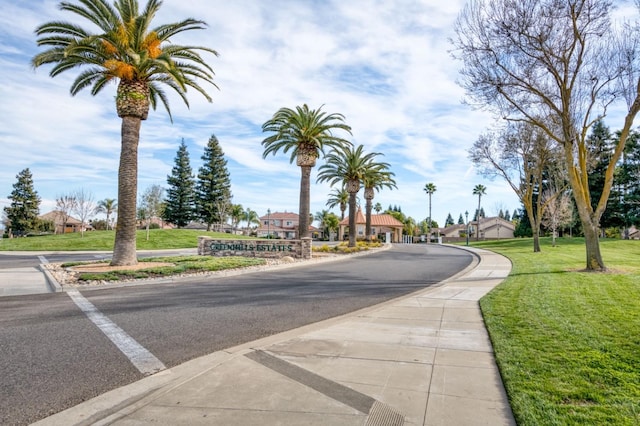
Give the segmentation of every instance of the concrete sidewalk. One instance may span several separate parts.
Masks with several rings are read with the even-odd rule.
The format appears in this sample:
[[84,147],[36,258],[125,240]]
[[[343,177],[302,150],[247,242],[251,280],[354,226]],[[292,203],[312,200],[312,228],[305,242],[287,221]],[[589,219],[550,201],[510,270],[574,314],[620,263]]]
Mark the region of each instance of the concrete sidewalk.
[[478,300],[506,277],[512,268],[509,260],[499,255],[479,249],[469,249],[479,255],[479,263],[440,285],[373,307],[201,357],[100,396],[40,421],[36,425],[130,425],[151,424],[196,425],[516,425],[494,358],[491,344],[481,316]]

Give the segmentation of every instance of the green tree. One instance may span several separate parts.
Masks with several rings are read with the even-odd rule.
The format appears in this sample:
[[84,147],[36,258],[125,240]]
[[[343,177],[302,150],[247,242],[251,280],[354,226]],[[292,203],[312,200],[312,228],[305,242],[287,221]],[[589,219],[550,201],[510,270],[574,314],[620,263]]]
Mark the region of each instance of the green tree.
[[476,234],[476,240],[479,240],[479,236],[480,220],[482,216],[481,203],[481,199],[483,195],[486,195],[486,188],[483,184],[479,184],[474,187],[473,191],[473,195],[478,195],[478,206],[476,214],[477,219]]
[[369,164],[380,153],[371,153],[365,154],[363,145],[359,145],[357,148],[353,149],[351,145],[342,145],[326,155],[326,163],[320,167],[317,179],[318,182],[328,182],[332,186],[338,183],[349,193],[349,247],[356,247],[356,205],[357,195]]
[[325,219],[325,225],[329,233],[329,239],[332,240],[332,234],[337,234],[339,227],[340,220],[337,215],[336,215],[332,212],[330,212]]
[[435,193],[437,189],[435,184],[431,182],[428,183],[424,185],[426,186],[423,188],[429,199],[429,204],[428,227],[428,235],[427,242],[429,243],[431,238],[432,220],[432,215],[431,211],[432,203],[432,195]]
[[349,194],[344,187],[340,188],[333,188],[332,192],[329,194],[329,198],[326,204],[329,208],[339,207],[341,214],[340,220],[344,219],[345,212],[347,208],[349,200]]
[[[445,221],[445,227],[451,226],[454,225],[454,221],[452,216],[451,213],[448,213],[448,215]],[[460,215],[459,221],[462,220],[462,215]],[[461,222],[464,223],[464,222],[465,221]]]
[[218,207],[220,203],[225,201],[229,202],[232,198],[230,176],[227,167],[227,161],[216,137],[212,135],[209,140],[207,145],[201,158],[203,163],[198,172],[195,190],[196,217],[203,222],[207,224],[207,231],[210,231],[213,223],[222,223],[223,219],[220,214]]
[[175,159],[175,164],[170,175],[166,176],[168,185],[165,209],[163,219],[174,224],[179,228],[186,226],[194,217],[195,204],[194,197],[194,188],[195,182],[190,164],[189,154],[184,140],[182,140]]
[[236,231],[240,222],[242,221],[245,216],[245,212],[243,206],[240,204],[232,204],[231,208],[230,209],[230,218],[231,216],[233,230]]
[[260,218],[256,211],[253,210],[249,208],[247,208],[244,213],[243,220],[247,221],[247,226],[248,230],[250,228],[252,224],[259,225],[260,225]]
[[106,198],[106,199],[98,201],[95,213],[101,213],[106,215],[106,230],[113,228],[111,221],[111,217],[116,210],[117,206],[117,201],[114,199]]
[[362,184],[364,188],[365,208],[365,237],[366,241],[371,241],[371,224],[372,202],[375,192],[385,187],[390,189],[397,188],[395,180],[393,179],[394,173],[389,170],[389,163],[373,161],[373,156],[371,161],[367,165],[362,180]]
[[314,219],[319,222],[319,226],[322,230],[322,239],[327,239],[328,237],[328,230],[326,221],[330,214],[331,213],[327,210],[321,210],[314,215]]
[[41,200],[34,188],[33,177],[28,167],[20,172],[16,175],[17,182],[13,185],[13,190],[7,198],[12,201],[8,207],[3,208],[10,226],[10,234],[18,236],[22,236],[35,229],[38,223],[39,207]]
[[376,214],[379,214],[382,210],[382,206],[378,201],[374,206],[373,208],[376,212]]
[[291,150],[290,163],[295,160],[297,165],[301,168],[301,174],[299,204],[299,217],[298,238],[309,237],[310,197],[310,178],[311,170],[315,165],[320,153],[324,154],[325,148],[338,148],[352,146],[350,142],[333,134],[335,130],[342,130],[351,134],[351,129],[344,121],[344,116],[338,113],[328,114],[321,111],[322,106],[316,110],[311,110],[305,103],[302,107],[298,106],[295,110],[288,108],[282,108],[275,113],[272,118],[264,123],[262,127],[263,132],[269,132],[273,134],[262,141],[264,149],[263,158],[282,150],[285,154]]
[[199,84],[199,79],[214,85],[212,68],[204,62],[200,52],[206,52],[217,55],[214,50],[204,47],[179,45],[173,40],[174,36],[186,31],[204,29],[207,25],[202,21],[189,18],[176,23],[165,24],[152,28],[151,24],[162,3],[162,0],[149,0],[141,11],[137,0],[115,0],[113,7],[105,0],[78,0],[77,3],[61,2],[59,6],[61,10],[73,13],[97,28],[99,32],[93,33],[73,23],[58,21],[48,22],[36,28],[37,44],[47,48],[32,59],[33,67],[39,67],[48,63],[53,65],[49,75],[54,77],[68,70],[82,70],[70,87],[71,94],[75,95],[83,89],[91,87],[91,95],[97,95],[112,81],[118,81],[117,92],[115,97],[117,113],[122,120],[120,162],[118,176],[118,221],[111,265],[137,265],[136,247],[138,151],[141,121],[146,120],[150,106],[155,108],[160,101],[172,118],[164,86],[173,89],[187,105],[187,87],[200,93],[210,102],[211,98]]
[[458,222],[457,223],[461,225],[465,224],[465,221],[464,221],[462,213],[459,216]]

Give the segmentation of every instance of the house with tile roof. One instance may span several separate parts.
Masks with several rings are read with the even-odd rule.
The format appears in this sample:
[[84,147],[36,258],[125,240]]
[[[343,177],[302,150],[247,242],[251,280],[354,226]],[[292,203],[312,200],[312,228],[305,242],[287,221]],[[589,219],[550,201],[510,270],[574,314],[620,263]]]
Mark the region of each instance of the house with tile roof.
[[[401,242],[404,225],[394,217],[388,214],[371,214],[371,232],[374,237],[381,241],[385,241],[385,236],[388,231],[391,235],[391,242]],[[366,218],[359,207],[356,214],[356,239],[365,239]],[[347,239],[349,228],[349,215],[339,223],[339,234],[343,239]]]
[[[296,213],[284,211],[286,212],[269,212],[265,215],[260,217],[260,226],[256,229],[257,237],[262,238],[267,238],[270,236],[271,238],[292,239],[296,239],[297,231],[299,224],[299,215]],[[312,226],[309,227],[311,234],[317,233],[318,229]]]

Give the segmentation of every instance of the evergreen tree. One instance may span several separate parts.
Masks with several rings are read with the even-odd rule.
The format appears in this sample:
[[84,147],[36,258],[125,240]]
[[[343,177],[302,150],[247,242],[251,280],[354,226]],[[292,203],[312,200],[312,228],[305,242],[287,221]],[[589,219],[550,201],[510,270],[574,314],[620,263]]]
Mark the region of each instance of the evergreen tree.
[[459,216],[458,222],[456,222],[460,225],[464,225],[465,223],[462,213]]
[[509,209],[505,210],[504,216],[504,220],[509,221],[511,221],[511,216],[509,210],[507,210]]
[[[604,186],[606,169],[613,153],[613,138],[609,129],[601,119],[593,125],[591,133],[587,140],[589,151],[589,161],[590,165],[589,172],[589,190],[592,207],[595,209],[599,200]],[[621,225],[620,218],[616,221],[616,217],[608,202],[608,207],[603,214],[600,221],[600,226],[604,228]],[[613,187],[609,200],[614,197],[616,192]]]
[[221,205],[230,203],[231,199],[231,189],[230,176],[227,167],[227,163],[223,152],[215,135],[212,134],[202,156],[203,165],[199,168],[195,190],[196,215],[198,219],[207,224],[207,230],[210,231],[212,223],[221,223],[224,221],[219,208]]
[[11,234],[18,236],[22,236],[37,228],[38,224],[39,206],[41,200],[34,188],[32,175],[28,167],[16,175],[17,181],[13,186],[14,189],[8,197],[11,202],[10,206],[4,208],[5,213],[10,226]]
[[450,226],[454,224],[454,221],[451,215],[451,213],[449,213],[446,219],[445,223],[445,227],[446,227]]
[[174,224],[179,228],[186,226],[194,217],[194,211],[195,207],[194,200],[194,179],[192,169],[190,165],[189,154],[183,139],[175,157],[175,163],[171,175],[167,176],[168,187],[167,191],[166,204],[163,217],[164,220]]

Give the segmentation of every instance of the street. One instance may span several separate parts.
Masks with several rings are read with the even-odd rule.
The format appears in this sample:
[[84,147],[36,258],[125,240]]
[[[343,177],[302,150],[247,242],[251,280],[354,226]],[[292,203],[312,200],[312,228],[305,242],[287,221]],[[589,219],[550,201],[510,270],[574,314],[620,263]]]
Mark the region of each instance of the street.
[[[82,291],[82,295],[101,313],[157,358],[168,368],[209,353],[376,304],[435,284],[463,269],[471,263],[473,255],[455,248],[433,245],[396,245],[390,250],[332,263],[312,264],[285,270],[264,271],[226,278],[199,277],[166,284],[154,284],[123,288]],[[0,298],[0,373],[3,378],[0,388],[0,424],[27,424],[108,391],[141,379],[143,375],[87,317],[66,293]]]

